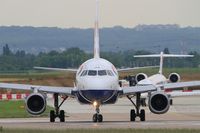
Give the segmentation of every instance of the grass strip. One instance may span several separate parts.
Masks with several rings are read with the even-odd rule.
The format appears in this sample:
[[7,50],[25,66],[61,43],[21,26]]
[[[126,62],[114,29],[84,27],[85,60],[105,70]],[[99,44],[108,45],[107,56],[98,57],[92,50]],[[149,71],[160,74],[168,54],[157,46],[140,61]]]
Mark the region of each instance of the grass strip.
[[[26,111],[25,102],[24,100],[15,100],[17,101],[11,100],[2,100],[4,101],[0,101],[0,118],[26,118],[33,117]],[[48,106],[47,105],[46,111],[40,116],[48,116],[50,111],[52,108]]]

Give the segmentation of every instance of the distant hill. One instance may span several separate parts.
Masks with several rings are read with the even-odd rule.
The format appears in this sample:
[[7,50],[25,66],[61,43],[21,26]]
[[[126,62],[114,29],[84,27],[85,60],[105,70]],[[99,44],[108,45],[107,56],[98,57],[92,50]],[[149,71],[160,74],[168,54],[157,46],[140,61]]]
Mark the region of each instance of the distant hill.
[[[166,47],[168,47],[170,51],[179,53],[182,52],[196,51],[200,52],[200,27],[188,27],[182,28],[177,25],[139,25],[133,28],[126,28],[119,26],[114,27],[110,28],[102,28],[100,31],[100,39],[101,47],[102,51],[122,51],[130,49],[139,50],[148,50],[152,52],[158,52]],[[52,28],[46,27],[26,27],[12,26],[8,27],[2,26],[0,28],[0,49],[2,49],[3,45],[8,44],[10,48],[14,51],[19,50],[24,50],[28,52],[34,53],[38,53],[41,51],[59,50],[61,51],[67,48],[74,47],[78,47],[88,52],[92,52],[93,48],[93,29],[82,29],[74,28],[64,29],[53,27]]]

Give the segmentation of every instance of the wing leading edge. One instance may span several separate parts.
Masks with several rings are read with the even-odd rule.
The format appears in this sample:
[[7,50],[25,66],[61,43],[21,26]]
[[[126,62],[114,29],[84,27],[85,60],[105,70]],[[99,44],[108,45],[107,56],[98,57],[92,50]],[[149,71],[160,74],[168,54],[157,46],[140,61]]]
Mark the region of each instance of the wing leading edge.
[[165,89],[173,89],[182,88],[191,87],[195,87],[200,86],[200,81],[190,81],[186,82],[182,82],[172,83],[168,83],[161,85],[157,86],[162,88]]
[[137,93],[142,93],[155,91],[158,89],[153,85],[147,85],[143,86],[137,86],[125,87],[121,88],[122,90],[122,95],[133,95]]
[[0,88],[9,89],[24,90],[35,90],[35,89],[40,92],[55,93],[63,94],[71,96],[73,96],[73,91],[75,91],[75,88],[71,87],[62,87],[46,86],[32,85],[22,84],[6,83],[0,83]]

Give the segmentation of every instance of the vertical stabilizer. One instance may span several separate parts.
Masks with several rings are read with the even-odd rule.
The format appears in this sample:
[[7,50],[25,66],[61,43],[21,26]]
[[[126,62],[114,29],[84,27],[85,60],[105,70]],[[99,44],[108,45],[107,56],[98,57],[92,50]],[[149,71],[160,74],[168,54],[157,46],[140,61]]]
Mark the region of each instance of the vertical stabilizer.
[[99,58],[100,56],[99,40],[99,23],[98,25],[99,17],[99,0],[96,0],[96,13],[95,22],[94,37],[94,58]]
[[159,74],[162,74],[163,72],[163,62],[164,58],[163,53],[162,51],[160,54],[160,61]]

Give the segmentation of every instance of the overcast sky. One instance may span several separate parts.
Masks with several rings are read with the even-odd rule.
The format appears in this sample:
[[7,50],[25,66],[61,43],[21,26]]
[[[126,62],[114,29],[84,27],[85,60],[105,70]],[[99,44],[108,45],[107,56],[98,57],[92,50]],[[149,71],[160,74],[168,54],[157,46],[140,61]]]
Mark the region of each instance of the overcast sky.
[[[100,0],[100,27],[110,27],[114,26],[119,25],[126,27],[133,27],[139,24],[178,24],[182,26],[200,26],[200,0]],[[16,25],[27,26],[36,26],[61,27],[65,28],[74,27],[79,27],[84,28],[93,27],[94,18],[95,14],[95,0],[0,0],[0,26]]]

